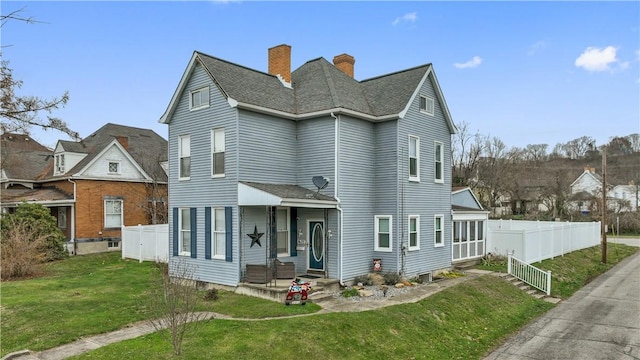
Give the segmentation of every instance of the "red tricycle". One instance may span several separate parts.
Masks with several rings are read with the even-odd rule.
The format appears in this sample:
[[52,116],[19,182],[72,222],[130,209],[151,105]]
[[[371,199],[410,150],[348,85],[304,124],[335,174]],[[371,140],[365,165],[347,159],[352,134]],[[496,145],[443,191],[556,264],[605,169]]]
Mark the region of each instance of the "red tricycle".
[[305,305],[307,301],[308,293],[311,288],[310,284],[307,280],[306,282],[302,282],[297,277],[292,283],[289,288],[285,301],[285,305],[296,304]]

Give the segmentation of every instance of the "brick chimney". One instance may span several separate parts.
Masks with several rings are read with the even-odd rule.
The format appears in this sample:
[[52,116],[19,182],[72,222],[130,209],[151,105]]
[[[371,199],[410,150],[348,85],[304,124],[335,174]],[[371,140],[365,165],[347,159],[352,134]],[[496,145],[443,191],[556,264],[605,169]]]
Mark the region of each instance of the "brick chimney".
[[352,78],[354,77],[354,67],[355,61],[354,57],[345,53],[345,54],[338,55],[333,58],[333,62],[334,66]]
[[115,136],[116,140],[124,147],[124,149],[128,151],[128,137],[126,136]]
[[269,74],[276,75],[280,75],[285,82],[290,83],[291,81],[291,46],[283,44],[268,49],[268,70]]

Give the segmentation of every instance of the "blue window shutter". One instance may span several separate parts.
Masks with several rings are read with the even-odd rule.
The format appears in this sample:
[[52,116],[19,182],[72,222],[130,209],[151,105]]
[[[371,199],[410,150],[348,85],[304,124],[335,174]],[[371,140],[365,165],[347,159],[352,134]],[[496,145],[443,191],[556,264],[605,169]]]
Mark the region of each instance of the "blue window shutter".
[[191,226],[190,230],[191,242],[191,257],[193,258],[197,258],[197,209],[195,208],[190,208],[190,216]]
[[297,232],[298,234],[297,225],[297,208],[293,207],[291,208],[290,209],[290,242],[291,256],[297,256]]
[[179,223],[178,219],[179,215],[179,209],[177,208],[173,208],[173,256],[178,256],[178,250],[179,228],[178,230]]
[[211,233],[211,207],[205,207],[205,259],[211,259],[212,246],[211,241],[212,240]]
[[225,207],[225,261],[229,262],[233,262],[232,252],[233,248],[233,244],[232,239],[233,239],[232,228],[232,207]]

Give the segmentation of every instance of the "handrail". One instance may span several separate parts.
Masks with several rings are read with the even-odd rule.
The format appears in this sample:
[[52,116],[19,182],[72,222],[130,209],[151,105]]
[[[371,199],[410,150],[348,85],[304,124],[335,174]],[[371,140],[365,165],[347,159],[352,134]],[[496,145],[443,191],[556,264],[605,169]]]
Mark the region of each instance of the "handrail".
[[509,254],[508,257],[508,274],[509,274],[526,283],[546,293],[546,295],[550,295],[551,289],[551,271],[545,271],[537,268]]

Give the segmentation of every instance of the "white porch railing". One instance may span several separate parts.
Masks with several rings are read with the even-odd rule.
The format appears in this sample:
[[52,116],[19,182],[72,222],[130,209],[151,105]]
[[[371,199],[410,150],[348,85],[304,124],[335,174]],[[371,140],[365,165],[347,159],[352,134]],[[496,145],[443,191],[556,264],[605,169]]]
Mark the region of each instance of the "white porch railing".
[[509,254],[508,257],[508,274],[509,274],[530,285],[546,293],[546,295],[550,295],[551,287],[551,271],[544,271],[526,263],[516,258]]

